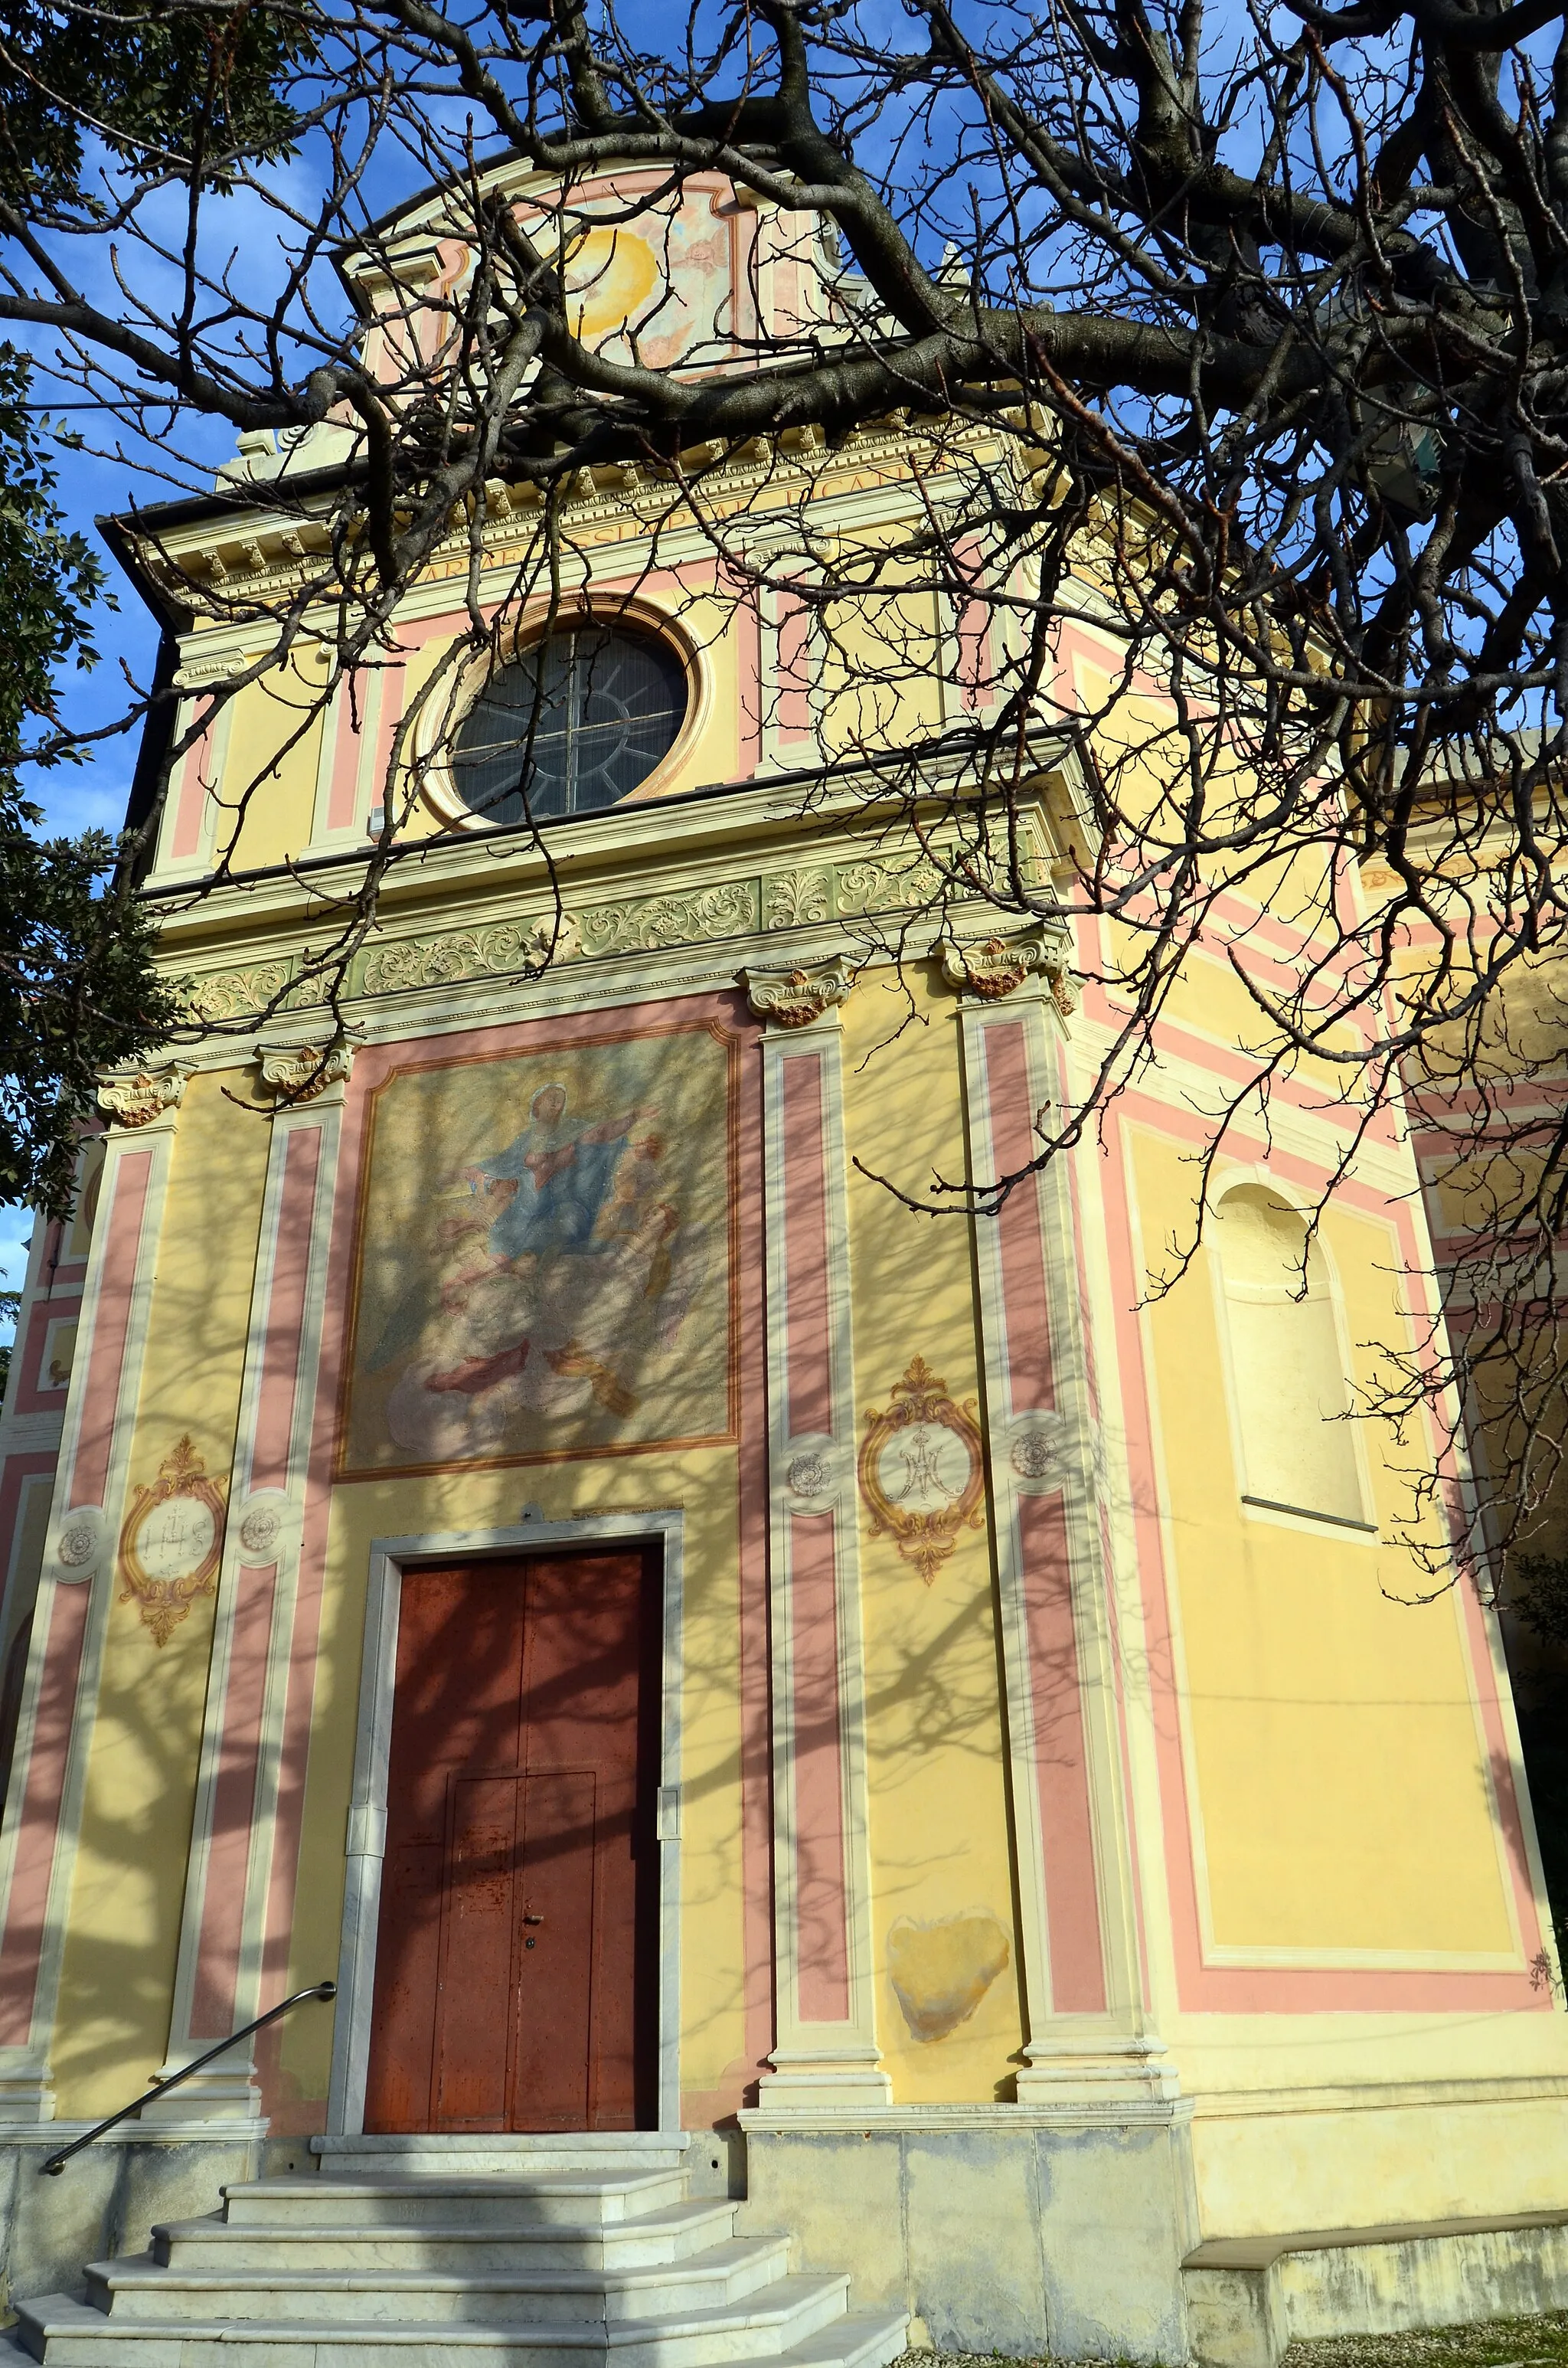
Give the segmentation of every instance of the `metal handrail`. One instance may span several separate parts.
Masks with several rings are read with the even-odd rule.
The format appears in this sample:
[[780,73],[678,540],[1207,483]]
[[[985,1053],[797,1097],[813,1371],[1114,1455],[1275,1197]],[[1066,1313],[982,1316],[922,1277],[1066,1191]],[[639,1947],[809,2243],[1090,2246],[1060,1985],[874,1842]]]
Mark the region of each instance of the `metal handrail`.
[[106,2118],[71,2144],[51,2156],[39,2168],[40,2175],[59,2176],[71,2157],[123,2121],[140,2116],[146,2104],[167,2093],[240,2043],[307,1999],[331,2000],[336,1994],[336,1983],[324,1980],[285,1999],[175,2073],[163,2079],[152,2075],[149,2093]]

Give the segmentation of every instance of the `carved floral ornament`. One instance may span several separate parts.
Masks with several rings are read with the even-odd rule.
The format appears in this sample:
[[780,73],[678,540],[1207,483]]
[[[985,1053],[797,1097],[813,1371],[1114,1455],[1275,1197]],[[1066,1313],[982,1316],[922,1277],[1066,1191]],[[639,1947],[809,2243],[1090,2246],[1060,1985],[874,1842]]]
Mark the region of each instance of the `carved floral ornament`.
[[255,1567],[278,1563],[296,1543],[301,1509],[285,1490],[266,1488],[255,1491],[232,1509],[230,1525],[237,1539],[239,1562]]
[[1068,967],[1069,947],[1064,933],[1040,925],[1006,937],[998,935],[963,939],[946,935],[936,949],[948,985],[984,1000],[996,1000],[1017,990],[1035,973],[1045,980],[1056,1008],[1065,1017],[1076,1007],[1076,995]]
[[187,1081],[195,1071],[191,1064],[176,1061],[153,1070],[108,1076],[99,1080],[97,1099],[117,1125],[130,1129],[142,1128],[181,1103]]
[[225,1510],[222,1485],[207,1475],[204,1461],[186,1434],[164,1460],[153,1485],[137,1485],[119,1538],[120,1602],[136,1601],[142,1621],[161,1648],[199,1597],[212,1592],[222,1554]]
[[101,1508],[95,1506],[72,1507],[59,1525],[49,1559],[54,1577],[62,1583],[74,1584],[90,1580],[104,1559],[107,1546],[112,1542],[112,1532]]
[[858,1465],[860,1489],[873,1518],[872,1536],[892,1535],[902,1556],[917,1567],[929,1587],[941,1563],[951,1555],[960,1529],[983,1527],[983,1458],[982,1436],[971,1399],[957,1404],[949,1394],[945,1383],[916,1355],[894,1388],[887,1409],[869,1408]]
[[855,973],[841,957],[785,969],[746,968],[741,973],[753,1013],[764,1021],[787,1030],[801,1028],[821,1019],[830,1009],[845,1004],[854,985]]

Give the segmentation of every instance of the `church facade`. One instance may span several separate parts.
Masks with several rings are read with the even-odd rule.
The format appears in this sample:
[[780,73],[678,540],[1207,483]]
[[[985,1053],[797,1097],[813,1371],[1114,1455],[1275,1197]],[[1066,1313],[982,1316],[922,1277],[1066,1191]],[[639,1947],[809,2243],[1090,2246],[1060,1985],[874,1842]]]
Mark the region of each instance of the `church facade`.
[[[10,1769],[0,1855],[0,2133],[11,2300],[79,2287],[81,2262],[264,2172],[300,2177],[361,2138],[471,2142],[684,2133],[690,2192],[744,2199],[742,2220],[944,2347],[1248,2362],[1277,2350],[1279,2237],[1379,2228],[1351,2313],[1396,2310],[1397,2242],[1425,2229],[1434,2304],[1553,2299],[1568,2036],[1498,1637],[1469,1588],[1433,1588],[1396,1535],[1402,1483],[1374,1427],[1337,1420],[1430,1259],[1408,1144],[1374,1128],[1308,1253],[1304,1212],[1340,1156],[1344,1121],[1304,1085],[1276,1093],[1267,1141],[1232,1130],[1194,1270],[1165,1298],[1144,1278],[1189,1212],[1201,1091],[1239,1040],[1223,962],[1199,961],[1149,1071],[1083,1147],[977,1218],[915,1206],[928,1178],[983,1180],[1028,1167],[1039,1112],[1069,1100],[1118,1028],[1090,944],[953,900],[929,923],[929,860],[833,734],[790,615],[731,598],[698,535],[650,538],[632,483],[579,490],[565,608],[524,613],[514,665],[463,689],[456,746],[412,803],[335,1029],[318,999],[324,905],[361,873],[400,721],[464,620],[462,560],[426,578],[367,690],[310,708],[312,655],[242,690],[174,772],[146,893],[210,1033],[106,1086],[73,1224],[37,1229],[0,1444]],[[296,526],[253,471],[122,534],[147,597],[162,598],[151,535],[187,570],[286,597]],[[697,317],[722,279],[767,289],[767,217],[693,185],[653,268]],[[909,498],[899,427],[813,462],[824,519],[860,530]],[[42,2157],[295,1991],[335,1983],[44,2181]],[[519,683],[561,723],[539,762],[551,820],[515,828],[506,750]],[[172,611],[187,725],[256,628]],[[1067,759],[1043,763],[1022,815],[1041,879],[1087,825]],[[884,729],[937,738],[966,719],[962,650],[950,650]],[[520,496],[487,525],[497,584],[536,528]],[[1287,931],[1256,911],[1237,920],[1288,959]],[[1062,665],[1108,666],[1086,626]]]

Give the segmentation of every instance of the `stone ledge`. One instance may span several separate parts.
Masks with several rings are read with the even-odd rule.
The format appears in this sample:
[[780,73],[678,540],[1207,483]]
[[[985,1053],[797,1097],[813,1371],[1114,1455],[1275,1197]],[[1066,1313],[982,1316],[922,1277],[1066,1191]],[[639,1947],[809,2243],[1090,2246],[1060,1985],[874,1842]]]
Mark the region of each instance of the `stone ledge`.
[[1266,2269],[1284,2254],[1377,2245],[1389,2245],[1568,2226],[1568,2208],[1515,2214],[1297,2232],[1286,2235],[1207,2239],[1184,2258],[1183,2269]]
[[1349,2335],[1374,2336],[1534,2314],[1568,2305],[1568,2210],[1461,2218],[1205,2241],[1183,2258],[1182,2278],[1190,2353],[1202,2368],[1275,2368],[1290,2343]]

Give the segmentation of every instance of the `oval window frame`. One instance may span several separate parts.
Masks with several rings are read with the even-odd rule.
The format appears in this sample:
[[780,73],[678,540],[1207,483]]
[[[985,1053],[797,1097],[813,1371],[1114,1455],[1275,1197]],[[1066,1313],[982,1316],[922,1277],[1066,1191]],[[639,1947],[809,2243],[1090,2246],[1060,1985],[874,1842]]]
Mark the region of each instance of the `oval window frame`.
[[[551,632],[567,632],[588,624],[651,634],[679,660],[686,678],[687,712],[668,750],[646,777],[617,803],[573,815],[546,817],[540,827],[603,820],[668,794],[672,781],[687,766],[713,710],[713,686],[707,656],[677,619],[648,600],[631,597],[614,600],[580,595],[551,610],[539,605],[520,618],[505,664],[525,655]],[[415,737],[415,760],[426,772],[419,796],[447,828],[474,834],[528,827],[521,823],[497,826],[470,808],[458,787],[452,765],[458,736],[468,713],[495,672],[490,655],[481,653],[462,669],[450,707],[438,698],[431,701]]]

